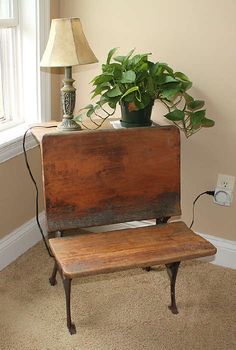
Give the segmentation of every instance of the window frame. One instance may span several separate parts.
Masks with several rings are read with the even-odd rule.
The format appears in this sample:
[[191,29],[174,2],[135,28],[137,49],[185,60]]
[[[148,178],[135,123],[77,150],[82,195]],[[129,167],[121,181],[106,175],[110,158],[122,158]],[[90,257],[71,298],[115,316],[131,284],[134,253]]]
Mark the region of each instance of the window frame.
[[[18,0],[5,0],[5,2],[0,2],[1,16],[4,16],[4,8],[9,8],[9,14],[5,17],[0,17],[0,29],[1,51],[0,74],[1,82],[0,99],[3,107],[5,107],[2,115],[3,119],[0,122],[0,131],[19,124],[22,122],[22,113],[19,113],[19,92],[21,87],[19,85],[19,73],[20,65],[18,61],[19,45],[19,32],[18,27],[19,23],[18,12]],[[14,104],[8,101],[10,98],[14,100]]]
[[[19,22],[22,26],[21,36],[22,54],[21,58],[22,66],[22,74],[20,78],[23,86],[22,89],[23,92],[20,98],[22,99],[22,105],[29,108],[23,108],[24,121],[18,125],[0,131],[0,163],[22,153],[22,137],[24,133],[32,124],[44,122],[51,120],[51,79],[49,71],[40,71],[40,59],[47,42],[50,26],[50,2],[47,0],[20,0]],[[26,148],[32,148],[38,145],[29,132],[26,141]],[[24,31],[29,32],[30,27],[31,33],[31,49],[29,43],[29,39],[26,35],[24,38]],[[31,6],[31,14],[28,13],[29,6]],[[26,57],[30,51],[30,58]],[[35,47],[33,53],[32,47]]]
[[12,10],[13,8],[12,15],[13,16],[6,18],[0,18],[0,27],[7,28],[12,27],[16,27],[18,24],[18,0],[8,0],[12,5]]

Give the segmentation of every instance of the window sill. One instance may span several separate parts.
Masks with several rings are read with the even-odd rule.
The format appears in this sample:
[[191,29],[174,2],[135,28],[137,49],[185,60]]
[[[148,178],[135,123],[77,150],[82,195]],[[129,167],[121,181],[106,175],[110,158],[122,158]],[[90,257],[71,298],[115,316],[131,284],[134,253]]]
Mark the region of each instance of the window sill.
[[[22,147],[23,140],[23,136],[25,132],[29,127],[29,125],[27,124],[22,124],[17,126],[16,126],[0,132],[0,163],[2,163],[14,157],[23,153],[23,145]],[[31,149],[37,146],[38,144],[37,142],[30,132],[29,132],[26,137],[26,150]]]

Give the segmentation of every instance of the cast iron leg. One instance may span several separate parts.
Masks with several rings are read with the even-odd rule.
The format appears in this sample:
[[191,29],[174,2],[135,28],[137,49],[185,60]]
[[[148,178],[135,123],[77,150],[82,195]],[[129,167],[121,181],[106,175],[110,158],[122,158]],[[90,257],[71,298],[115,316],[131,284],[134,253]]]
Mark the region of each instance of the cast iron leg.
[[175,292],[175,286],[178,269],[179,268],[180,262],[173,262],[175,263],[167,264],[166,265],[167,271],[170,279],[171,285],[171,305],[167,307],[171,310],[171,312],[174,314],[178,314],[178,310],[176,305]]
[[57,284],[56,277],[56,276],[58,269],[57,264],[55,261],[53,271],[51,277],[49,279],[50,284],[53,286]]
[[63,283],[65,292],[66,300],[66,304],[67,322],[67,326],[69,331],[71,335],[76,333],[76,329],[74,324],[72,323],[71,318],[71,308],[70,304],[71,298],[70,299],[71,289],[71,282],[72,280],[68,278],[63,278]]

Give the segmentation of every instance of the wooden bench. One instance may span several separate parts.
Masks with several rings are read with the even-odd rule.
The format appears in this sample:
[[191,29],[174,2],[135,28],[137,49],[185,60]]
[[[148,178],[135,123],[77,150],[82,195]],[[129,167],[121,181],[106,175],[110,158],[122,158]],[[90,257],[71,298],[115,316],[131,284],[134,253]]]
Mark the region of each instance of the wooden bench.
[[70,229],[112,224],[147,219],[156,219],[156,225],[104,232],[53,238],[49,240],[50,247],[55,259],[55,264],[50,281],[51,285],[56,285],[56,274],[58,270],[62,276],[66,298],[67,325],[71,334],[76,332],[75,326],[71,321],[70,298],[72,278],[135,268],[145,268],[149,270],[151,266],[164,264],[170,277],[171,295],[170,309],[174,314],[178,313],[175,298],[175,283],[180,261],[216,254],[216,250],[214,246],[191,230],[182,221],[168,223],[170,216],[180,216],[180,140],[178,128],[168,127],[135,128],[129,129],[74,132],[66,134],[48,134],[43,137],[42,145],[45,205],[49,232],[64,231]]

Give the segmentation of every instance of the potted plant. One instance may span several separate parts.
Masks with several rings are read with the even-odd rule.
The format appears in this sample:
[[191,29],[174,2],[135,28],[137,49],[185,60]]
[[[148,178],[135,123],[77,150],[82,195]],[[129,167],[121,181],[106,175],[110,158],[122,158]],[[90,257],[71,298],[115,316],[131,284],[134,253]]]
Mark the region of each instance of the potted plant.
[[[102,72],[91,81],[94,87],[92,98],[99,98],[94,104],[90,104],[83,109],[83,113],[76,117],[76,121],[80,121],[84,114],[92,119],[98,128],[106,119],[114,114],[118,105],[120,105],[122,114],[121,125],[125,127],[136,126],[150,126],[152,122],[150,118],[154,101],[160,101],[167,109],[167,114],[164,115],[167,119],[175,124],[188,137],[200,130],[203,127],[210,127],[214,125],[214,121],[206,117],[206,110],[203,109],[205,102],[202,100],[195,100],[187,91],[192,87],[192,83],[184,73],[180,72],[175,72],[167,63],[153,62],[149,60],[150,53],[138,54],[134,54],[134,50],[130,51],[126,56],[114,56],[117,47],[109,51],[107,58],[106,63],[102,65]],[[93,115],[99,117],[101,122],[93,120]]]

